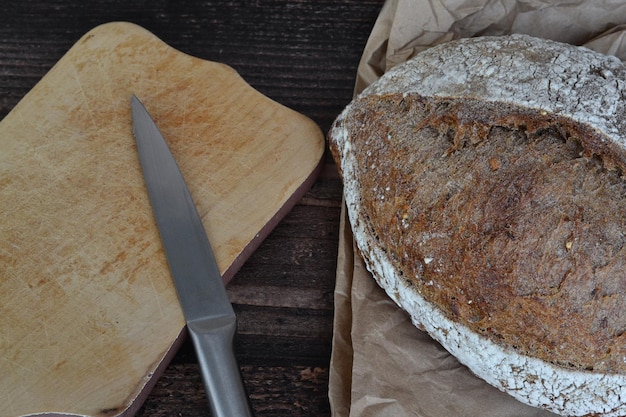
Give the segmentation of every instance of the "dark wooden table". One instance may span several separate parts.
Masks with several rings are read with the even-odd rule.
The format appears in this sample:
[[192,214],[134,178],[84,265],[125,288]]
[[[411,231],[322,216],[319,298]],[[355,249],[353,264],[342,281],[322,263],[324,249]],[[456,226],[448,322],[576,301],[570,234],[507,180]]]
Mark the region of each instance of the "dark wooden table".
[[[317,0],[200,1],[144,0],[65,1],[61,0],[9,0],[0,3],[0,118],[4,117],[68,49],[85,33],[101,23],[124,20],[141,25],[175,48],[200,58],[226,63],[233,67],[254,87],[271,98],[310,117],[326,132],[337,115],[350,100],[358,61],[384,0],[321,1]],[[334,286],[342,186],[333,163],[327,155],[324,170],[316,183],[245,264],[229,285],[229,294],[239,316],[239,333],[235,347],[256,416],[329,416],[328,389],[328,368],[331,352]],[[205,416],[209,414],[197,363],[191,345],[186,342],[164,373],[139,412],[138,416]]]

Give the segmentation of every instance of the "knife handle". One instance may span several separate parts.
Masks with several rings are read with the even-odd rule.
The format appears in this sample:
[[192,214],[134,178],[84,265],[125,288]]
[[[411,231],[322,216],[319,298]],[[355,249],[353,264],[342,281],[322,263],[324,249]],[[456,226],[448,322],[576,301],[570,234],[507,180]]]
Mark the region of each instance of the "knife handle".
[[232,316],[227,316],[221,319],[200,320],[186,323],[191,336],[197,355],[211,410],[214,417],[253,417],[252,411],[233,349],[233,341],[236,329],[236,318]]

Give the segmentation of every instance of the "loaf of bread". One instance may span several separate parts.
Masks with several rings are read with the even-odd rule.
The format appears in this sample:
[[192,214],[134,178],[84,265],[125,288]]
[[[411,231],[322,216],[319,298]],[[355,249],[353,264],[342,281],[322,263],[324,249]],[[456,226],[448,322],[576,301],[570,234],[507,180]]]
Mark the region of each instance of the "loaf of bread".
[[617,59],[582,48],[521,35],[457,40],[434,47],[391,70],[352,101],[335,121],[329,133],[329,143],[343,179],[346,204],[357,246],[374,278],[420,329],[425,330],[479,377],[525,403],[566,416],[626,416],[626,182],[623,176],[626,165],[625,66]]

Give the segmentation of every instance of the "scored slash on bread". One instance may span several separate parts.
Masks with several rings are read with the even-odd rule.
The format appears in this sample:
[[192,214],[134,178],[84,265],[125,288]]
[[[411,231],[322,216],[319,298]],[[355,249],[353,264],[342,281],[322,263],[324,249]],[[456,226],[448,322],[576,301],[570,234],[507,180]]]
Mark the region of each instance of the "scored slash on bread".
[[[600,54],[584,48],[520,35],[503,37],[486,37],[461,40],[427,50],[411,63],[393,69],[362,93],[361,97],[394,93],[416,93],[423,96],[476,99],[483,102],[506,103],[521,107],[521,118],[515,122],[514,115],[503,112],[499,115],[532,130],[545,126],[560,126],[550,119],[556,118],[566,122],[566,127],[583,129],[583,144],[589,152],[616,159],[622,167],[626,166],[624,151],[626,147],[626,111],[623,96],[626,90],[626,69],[618,58]],[[480,123],[489,126],[496,116],[487,111],[472,112],[461,108],[460,123]]]
[[567,416],[626,416],[626,183],[622,175],[626,167],[625,68],[619,60],[578,47],[521,35],[464,39],[439,45],[392,69],[358,96],[338,117],[327,136],[342,176],[348,213],[357,246],[374,278],[395,302],[409,313],[414,324],[431,335],[479,377],[525,403]]

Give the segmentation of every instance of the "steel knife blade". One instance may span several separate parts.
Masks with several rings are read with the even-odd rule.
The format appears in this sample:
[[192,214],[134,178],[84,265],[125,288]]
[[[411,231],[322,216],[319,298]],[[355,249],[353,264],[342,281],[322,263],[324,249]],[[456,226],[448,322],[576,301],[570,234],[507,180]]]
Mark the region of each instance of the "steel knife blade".
[[157,126],[139,99],[133,95],[131,101],[134,134],[140,161],[149,197],[167,259],[190,336],[196,351],[212,413],[217,417],[252,416],[252,412],[233,350],[233,340],[236,330],[236,316],[228,297],[214,254],[194,202],[180,170],[167,144]]

